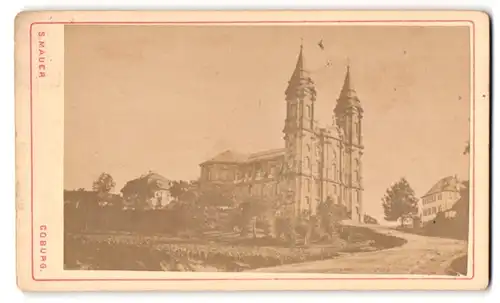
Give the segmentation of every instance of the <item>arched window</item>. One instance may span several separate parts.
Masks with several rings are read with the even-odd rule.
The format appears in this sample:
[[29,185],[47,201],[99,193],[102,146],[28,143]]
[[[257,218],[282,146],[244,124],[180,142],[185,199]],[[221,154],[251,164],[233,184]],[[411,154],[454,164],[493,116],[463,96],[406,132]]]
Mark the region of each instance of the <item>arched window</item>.
[[335,163],[334,162],[332,167],[333,179],[336,180],[337,180],[337,168]]
[[310,153],[311,151],[311,146],[308,144],[307,143],[306,148],[307,152]]
[[311,107],[312,106],[308,105],[306,107],[307,118],[311,118]]

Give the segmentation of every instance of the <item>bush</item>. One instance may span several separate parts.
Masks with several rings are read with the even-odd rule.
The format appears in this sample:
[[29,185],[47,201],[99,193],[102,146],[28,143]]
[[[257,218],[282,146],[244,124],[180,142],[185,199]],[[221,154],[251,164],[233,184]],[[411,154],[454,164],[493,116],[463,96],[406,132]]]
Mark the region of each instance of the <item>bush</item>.
[[66,231],[71,232],[106,231],[121,231],[147,233],[175,233],[185,230],[201,230],[205,229],[207,225],[212,223],[215,219],[211,218],[206,220],[206,215],[202,210],[183,205],[179,205],[168,209],[144,210],[125,210],[108,207],[101,207],[91,211],[87,210],[79,209],[69,206],[65,208],[64,222]]
[[378,221],[374,218],[366,214],[364,216],[364,223],[369,224],[378,224]]

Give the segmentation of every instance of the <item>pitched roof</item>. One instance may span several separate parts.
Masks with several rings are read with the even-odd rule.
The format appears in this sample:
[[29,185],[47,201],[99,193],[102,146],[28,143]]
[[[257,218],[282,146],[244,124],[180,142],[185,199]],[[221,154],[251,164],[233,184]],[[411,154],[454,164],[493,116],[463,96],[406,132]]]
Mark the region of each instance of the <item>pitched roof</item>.
[[166,190],[170,188],[171,181],[167,179],[161,175],[153,172],[150,172],[144,175],[143,175],[138,178],[128,181],[122,189],[121,191],[122,193],[129,190],[135,190],[138,188],[150,188],[150,186],[155,186],[153,188]]
[[144,176],[140,178],[145,181],[149,184],[156,183],[157,186],[161,189],[169,189],[170,187],[171,181],[159,174],[154,172],[150,172]]
[[256,161],[260,160],[269,159],[284,155],[285,153],[285,149],[283,148],[279,148],[281,149],[276,149],[268,150],[250,154],[247,161]]
[[309,90],[314,96],[316,93],[314,87],[314,81],[311,79],[309,71],[305,68],[305,62],[303,52],[303,45],[301,45],[295,68],[289,81],[285,94],[290,97],[296,96],[297,91],[304,90]]
[[202,164],[214,163],[218,163],[239,164],[270,159],[281,156],[285,154],[285,148],[279,149],[273,149],[259,152],[250,154],[245,154],[237,152],[231,150],[227,150],[204,162]]
[[448,176],[439,180],[423,197],[425,197],[429,195],[442,192],[447,191],[459,192],[461,187],[464,185],[459,181],[457,177],[452,176]]
[[346,108],[355,107],[362,111],[361,103],[353,86],[351,76],[350,67],[351,66],[347,65],[345,77],[343,86],[338,99],[336,107],[334,111],[337,112],[343,112]]
[[248,158],[248,155],[243,154],[235,151],[229,150],[227,150],[223,152],[218,154],[214,157],[202,163],[202,164],[207,163],[241,163],[245,162]]

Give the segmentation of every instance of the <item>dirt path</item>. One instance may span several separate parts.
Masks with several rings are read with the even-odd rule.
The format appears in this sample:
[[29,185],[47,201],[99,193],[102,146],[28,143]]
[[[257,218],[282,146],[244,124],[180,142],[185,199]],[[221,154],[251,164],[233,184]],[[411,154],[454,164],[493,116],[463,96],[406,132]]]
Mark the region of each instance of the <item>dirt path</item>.
[[[345,254],[333,259],[327,260],[308,262],[268,268],[261,268],[253,271],[260,272],[333,273],[369,274],[376,273],[399,274],[450,274],[447,271],[452,261],[466,254],[467,250],[467,245],[465,241],[441,238],[429,237],[400,232],[386,227],[375,225],[362,225],[373,230],[378,233],[390,235],[406,239],[408,242],[401,246],[379,251],[354,253]],[[352,223],[347,223],[350,225],[356,225]]]

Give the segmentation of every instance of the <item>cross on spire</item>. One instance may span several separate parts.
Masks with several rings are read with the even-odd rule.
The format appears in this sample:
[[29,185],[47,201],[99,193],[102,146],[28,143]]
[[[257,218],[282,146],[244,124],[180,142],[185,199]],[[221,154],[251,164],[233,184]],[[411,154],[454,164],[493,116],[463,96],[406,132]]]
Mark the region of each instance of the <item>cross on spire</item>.
[[344,97],[349,97],[354,96],[355,92],[353,87],[352,86],[350,70],[350,67],[349,62],[346,66],[346,72],[343,87],[341,93]]
[[298,90],[301,90],[305,88],[311,89],[314,87],[314,83],[310,77],[310,73],[305,66],[303,51],[303,38],[301,38],[301,42],[299,52],[296,63],[295,68],[289,81],[288,86],[285,92],[286,95],[291,97],[292,95],[296,94]]

